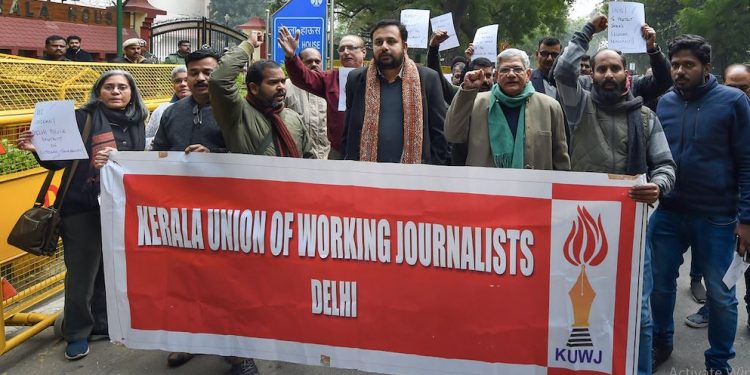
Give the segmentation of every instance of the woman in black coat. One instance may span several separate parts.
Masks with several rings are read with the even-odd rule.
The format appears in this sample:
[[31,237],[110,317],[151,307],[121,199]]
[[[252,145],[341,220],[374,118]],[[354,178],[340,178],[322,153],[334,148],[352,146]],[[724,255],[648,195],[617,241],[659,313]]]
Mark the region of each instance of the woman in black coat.
[[[61,230],[67,273],[65,279],[65,300],[63,333],[67,344],[64,356],[70,360],[83,358],[89,351],[88,338],[93,335],[108,335],[106,304],[102,259],[102,246],[99,204],[98,198],[100,193],[99,170],[107,162],[109,153],[114,150],[125,151],[145,150],[145,122],[148,112],[132,75],[123,70],[111,70],[103,73],[94,84],[88,102],[75,112],[78,129],[82,133],[88,118],[91,122],[89,136],[84,141],[90,160],[80,160],[70,183],[67,193],[61,192],[59,196],[65,198],[60,212],[62,219]],[[68,178],[73,161],[41,161],[36,154],[36,149],[32,143],[33,133],[29,130],[20,134],[17,143],[19,149],[33,152],[41,166],[50,170],[65,169],[62,179],[63,185]]]

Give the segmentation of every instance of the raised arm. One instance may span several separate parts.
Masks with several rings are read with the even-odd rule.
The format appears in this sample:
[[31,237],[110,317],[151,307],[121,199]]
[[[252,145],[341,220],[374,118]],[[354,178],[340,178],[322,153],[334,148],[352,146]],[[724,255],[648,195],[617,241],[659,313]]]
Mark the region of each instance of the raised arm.
[[589,47],[589,43],[594,33],[604,30],[607,26],[607,18],[602,14],[597,14],[592,18],[591,22],[587,23],[580,32],[576,32],[563,53],[559,56],[554,69],[554,78],[557,85],[558,95],[569,123],[572,125],[571,134],[575,127],[581,120],[584,104],[587,99],[589,92],[583,89],[578,79],[580,72],[580,61],[582,57],[587,51]]
[[212,73],[208,83],[209,89],[210,99],[216,121],[220,128],[224,131],[232,128],[238,124],[242,114],[242,98],[236,85],[236,78],[243,68],[248,62],[252,62],[252,56],[254,51],[262,42],[262,34],[253,30],[250,37],[247,41],[243,41],[240,45],[229,50],[221,59],[217,67]]
[[314,71],[305,66],[300,58],[295,53],[299,44],[300,31],[298,30],[293,36],[285,26],[279,30],[278,43],[284,51],[285,57],[285,67],[288,75],[292,83],[298,87],[317,96],[325,98],[326,90],[325,78],[327,74],[338,74],[334,71],[330,70],[325,72],[319,71]]
[[640,76],[633,84],[633,96],[642,96],[645,102],[654,100],[665,93],[673,84],[671,73],[671,66],[660,48],[656,43],[656,34],[655,30],[647,25],[642,26],[642,35],[647,43],[647,53],[649,57],[652,70],[652,74],[647,76]]

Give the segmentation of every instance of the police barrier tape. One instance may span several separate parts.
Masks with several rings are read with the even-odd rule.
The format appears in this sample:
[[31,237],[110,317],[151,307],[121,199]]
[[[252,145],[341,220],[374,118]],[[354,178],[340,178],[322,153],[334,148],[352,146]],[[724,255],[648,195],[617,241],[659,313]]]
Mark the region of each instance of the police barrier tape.
[[390,373],[457,374],[633,374],[637,355],[642,249],[644,245],[646,207],[629,200],[627,190],[643,180],[584,173],[402,165],[293,159],[238,155],[127,152],[114,154],[102,174],[102,222],[110,336],[128,347],[250,357]]

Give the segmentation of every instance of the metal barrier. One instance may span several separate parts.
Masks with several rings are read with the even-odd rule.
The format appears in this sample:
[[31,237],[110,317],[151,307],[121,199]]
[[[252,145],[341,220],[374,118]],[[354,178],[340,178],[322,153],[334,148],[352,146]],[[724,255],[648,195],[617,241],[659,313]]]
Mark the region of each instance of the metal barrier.
[[[168,65],[50,62],[0,54],[0,139],[6,153],[0,156],[0,198],[3,202],[0,220],[0,275],[4,281],[0,291],[0,311],[3,319],[0,323],[3,332],[0,336],[0,356],[56,322],[61,323],[60,310],[50,314],[32,312],[39,304],[64,290],[65,269],[61,244],[53,257],[38,257],[30,255],[12,247],[6,243],[7,236],[18,217],[31,206],[47,171],[40,167],[30,153],[17,150],[14,145],[19,133],[29,127],[35,104],[40,101],[59,100],[74,100],[76,107],[86,102],[94,82],[104,70],[123,69],[132,73],[150,110],[169,100],[173,94],[170,73],[174,66]],[[59,172],[48,193],[47,202],[53,202],[60,182]],[[24,327],[11,337],[6,337],[7,328],[13,326]],[[13,296],[4,295],[9,291],[15,292]]]

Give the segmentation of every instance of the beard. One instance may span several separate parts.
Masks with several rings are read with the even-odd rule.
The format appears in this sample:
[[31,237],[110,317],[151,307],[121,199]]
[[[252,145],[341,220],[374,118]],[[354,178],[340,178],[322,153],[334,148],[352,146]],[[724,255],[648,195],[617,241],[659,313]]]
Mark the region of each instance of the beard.
[[[603,81],[599,82],[594,79],[593,86],[594,87],[602,101],[608,104],[613,104],[618,102],[622,99],[625,92],[626,81],[619,82],[615,81]],[[612,82],[616,83],[614,87],[606,87],[604,85]]]
[[[397,57],[391,54],[386,55],[382,55],[377,59],[375,60],[375,64],[380,70],[387,69],[393,69],[398,67],[402,65],[404,60],[403,55]],[[381,59],[385,56],[391,56],[391,62],[383,62]]]

